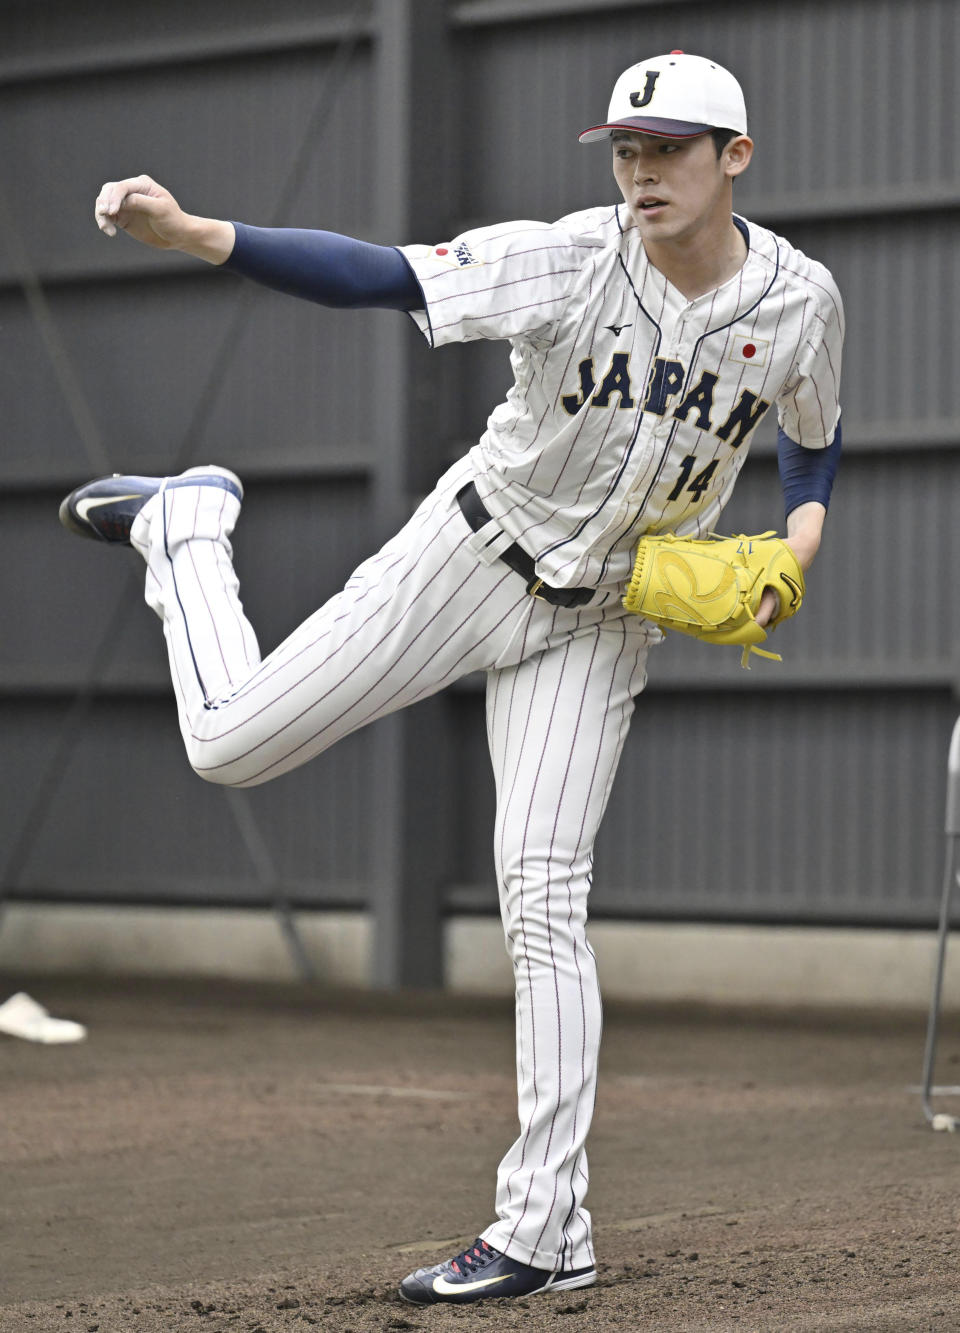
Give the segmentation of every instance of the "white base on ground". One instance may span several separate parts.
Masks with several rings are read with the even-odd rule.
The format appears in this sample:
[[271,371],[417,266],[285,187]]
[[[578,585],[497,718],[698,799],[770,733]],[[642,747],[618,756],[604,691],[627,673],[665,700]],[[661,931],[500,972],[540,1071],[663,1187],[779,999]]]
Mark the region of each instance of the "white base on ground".
[[0,1033],[43,1044],[64,1044],[82,1040],[87,1036],[85,1026],[73,1021],[52,1017],[44,1007],[24,992],[17,992],[0,1005]]

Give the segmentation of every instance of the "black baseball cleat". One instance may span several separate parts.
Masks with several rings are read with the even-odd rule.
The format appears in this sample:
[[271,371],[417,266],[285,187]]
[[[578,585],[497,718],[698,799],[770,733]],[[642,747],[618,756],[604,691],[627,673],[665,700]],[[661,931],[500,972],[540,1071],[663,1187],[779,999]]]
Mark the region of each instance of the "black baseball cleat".
[[593,1267],[552,1272],[523,1264],[499,1252],[482,1239],[477,1239],[472,1246],[452,1259],[429,1268],[418,1269],[404,1279],[399,1288],[400,1297],[411,1303],[421,1305],[437,1303],[469,1303],[486,1298],[523,1296],[544,1292],[565,1290],[593,1285],[597,1273]]
[[228,469],[212,466],[191,468],[179,476],[169,478],[116,474],[89,482],[71,492],[60,505],[59,516],[61,524],[70,532],[96,540],[129,545],[131,526],[144,504],[163,487],[167,489],[201,485],[219,487],[242,501],[243,489],[238,478]]

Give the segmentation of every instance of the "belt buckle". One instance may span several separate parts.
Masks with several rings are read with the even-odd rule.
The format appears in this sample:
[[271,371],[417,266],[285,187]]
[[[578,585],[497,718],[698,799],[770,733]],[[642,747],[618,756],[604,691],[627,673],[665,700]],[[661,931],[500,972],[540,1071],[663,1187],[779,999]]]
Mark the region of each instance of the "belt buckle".
[[539,590],[544,584],[543,578],[537,578],[527,585],[526,592],[532,597],[537,600],[541,600],[546,601],[546,598],[540,595]]

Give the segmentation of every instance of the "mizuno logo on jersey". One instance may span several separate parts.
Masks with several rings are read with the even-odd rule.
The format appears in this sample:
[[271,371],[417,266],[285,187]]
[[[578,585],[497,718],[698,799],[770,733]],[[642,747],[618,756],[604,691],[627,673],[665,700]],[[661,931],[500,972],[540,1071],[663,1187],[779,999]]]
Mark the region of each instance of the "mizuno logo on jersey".
[[482,265],[484,261],[475,257],[466,241],[460,243],[454,247],[446,246],[437,246],[433,252],[434,257],[452,267],[460,269]]
[[[733,448],[738,448],[750,434],[771,404],[747,389],[743,389],[721,423],[713,425],[718,386],[722,388],[720,376],[710,371],[703,371],[699,380],[680,397],[688,376],[682,363],[657,357],[651,370],[642,409],[661,417],[670,412],[674,419],[691,422],[699,430],[710,431]],[[593,357],[581,361],[578,368],[580,383],[579,392],[562,396],[561,403],[567,414],[576,415],[584,406],[608,408],[614,395],[618,398],[617,407],[631,410],[635,405],[629,370],[629,353],[617,352],[613,356],[609,367],[598,385],[595,379]],[[762,346],[758,340],[754,340],[754,346]],[[765,357],[767,344],[762,344]]]

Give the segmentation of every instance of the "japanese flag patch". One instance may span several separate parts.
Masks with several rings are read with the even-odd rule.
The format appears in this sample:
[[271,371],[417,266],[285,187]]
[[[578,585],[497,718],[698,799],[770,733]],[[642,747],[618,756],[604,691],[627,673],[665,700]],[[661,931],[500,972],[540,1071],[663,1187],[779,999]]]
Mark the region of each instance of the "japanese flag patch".
[[735,335],[733,345],[728,357],[731,361],[747,365],[765,366],[770,345],[769,341],[749,336]]
[[466,242],[462,241],[455,244],[435,246],[431,253],[432,257],[453,268],[460,269],[481,266],[484,261],[475,257],[469,246]]

